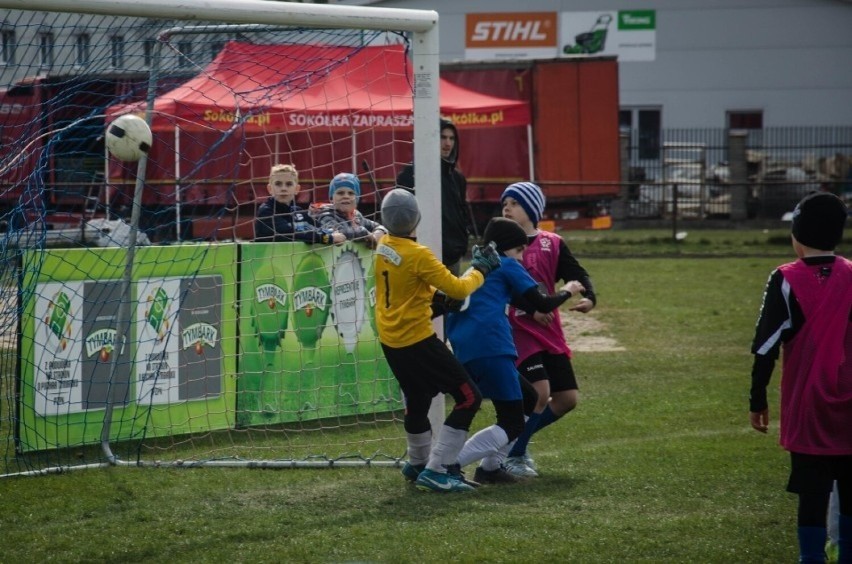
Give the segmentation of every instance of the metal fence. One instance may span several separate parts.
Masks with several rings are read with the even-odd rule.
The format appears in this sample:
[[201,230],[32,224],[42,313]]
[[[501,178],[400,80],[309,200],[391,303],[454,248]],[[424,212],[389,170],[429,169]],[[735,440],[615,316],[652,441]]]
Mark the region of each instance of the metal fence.
[[668,218],[674,215],[686,219],[778,219],[791,210],[802,196],[813,190],[828,190],[847,199],[852,198],[852,126],[837,127],[787,127],[756,130],[700,129],[666,129],[661,131],[658,139],[646,137],[633,146],[628,133],[622,134],[622,178],[627,181],[623,188],[623,217],[632,219],[647,218]]

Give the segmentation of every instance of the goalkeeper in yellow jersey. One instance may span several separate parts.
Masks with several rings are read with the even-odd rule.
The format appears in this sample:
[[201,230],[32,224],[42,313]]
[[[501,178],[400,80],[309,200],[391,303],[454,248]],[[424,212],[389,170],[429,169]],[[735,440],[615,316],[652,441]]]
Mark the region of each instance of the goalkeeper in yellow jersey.
[[[465,442],[472,421],[481,404],[481,394],[460,363],[435,333],[432,323],[432,303],[437,290],[454,300],[462,300],[482,285],[488,273],[500,266],[500,258],[494,247],[473,247],[471,269],[460,277],[455,277],[427,247],[417,243],[413,235],[421,217],[416,199],[411,192],[397,188],[386,194],[381,207],[382,221],[389,234],[381,238],[375,254],[376,298],[376,318],[379,337],[385,357],[404,395],[405,404],[404,427],[406,432],[409,458],[401,472],[421,490],[440,492],[459,492],[472,490],[474,486],[458,473],[448,473],[448,467],[456,467],[459,453]],[[451,394],[456,404],[444,422],[434,446],[428,413],[432,400],[439,393]]]

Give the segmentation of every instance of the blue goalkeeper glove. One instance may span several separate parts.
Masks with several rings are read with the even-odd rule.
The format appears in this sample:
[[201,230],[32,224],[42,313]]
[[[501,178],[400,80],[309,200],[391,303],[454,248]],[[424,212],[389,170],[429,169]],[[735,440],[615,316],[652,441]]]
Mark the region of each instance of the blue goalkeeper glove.
[[488,245],[482,246],[474,245],[472,248],[472,259],[470,263],[471,267],[476,269],[486,276],[491,272],[501,266],[500,256],[497,251],[495,242],[491,241]]

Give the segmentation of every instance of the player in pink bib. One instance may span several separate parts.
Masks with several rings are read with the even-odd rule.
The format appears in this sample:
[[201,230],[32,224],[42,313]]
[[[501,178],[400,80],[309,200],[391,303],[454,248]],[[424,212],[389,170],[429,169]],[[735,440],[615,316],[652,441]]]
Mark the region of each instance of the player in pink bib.
[[836,480],[840,511],[838,533],[839,562],[852,562],[852,329],[852,262],[833,253],[841,240],[848,211],[846,205],[832,193],[816,192],[804,197],[793,212],[792,241],[798,260],[781,266],[772,272],[766,285],[752,348],[754,357],[750,398],[750,424],[756,430],[765,434],[770,423],[766,390],[779,352],[783,347],[783,362],[781,382],[780,445],[791,453],[791,470],[787,490],[799,496],[797,519],[800,562],[825,562],[826,518],[832,486]]
[[[524,431],[519,437],[510,451],[505,463],[507,470],[515,476],[534,477],[538,475],[534,462],[527,452],[527,446],[533,434],[553,423],[575,408],[578,401],[578,386],[571,361],[572,353],[564,337],[559,309],[547,314],[535,312],[535,308],[518,299],[510,309],[509,316],[518,355],[517,368],[522,377],[529,381],[538,393],[538,400],[534,407],[527,405],[525,411],[528,416]],[[528,235],[528,245],[523,257],[523,265],[545,294],[552,294],[558,282],[578,281],[584,288],[582,298],[568,310],[586,313],[595,306],[596,298],[590,277],[570,251],[562,238],[555,234],[537,229],[545,207],[545,197],[540,187],[530,182],[520,182],[508,186],[501,196],[503,217],[515,220]]]

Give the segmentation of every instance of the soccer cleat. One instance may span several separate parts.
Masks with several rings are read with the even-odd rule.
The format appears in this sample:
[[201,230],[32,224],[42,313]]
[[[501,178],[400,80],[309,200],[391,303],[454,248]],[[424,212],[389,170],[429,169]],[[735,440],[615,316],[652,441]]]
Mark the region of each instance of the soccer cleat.
[[465,492],[474,491],[474,487],[465,483],[457,477],[449,474],[437,472],[426,468],[420,474],[414,483],[418,490],[442,493],[461,492]]
[[426,465],[414,465],[409,462],[405,462],[404,466],[402,468],[401,472],[407,481],[413,482],[416,481],[420,474],[424,469]]
[[530,468],[536,471],[538,470],[537,466],[533,458],[527,453],[526,453],[522,455],[522,457],[526,465]]
[[449,465],[443,465],[447,469],[447,473],[459,479],[463,482],[475,488],[479,487],[482,484],[477,481],[470,480],[465,477],[465,473],[461,469],[460,464],[456,463]]
[[518,456],[506,458],[504,466],[507,472],[516,477],[521,478],[529,478],[538,477],[538,472],[526,464],[523,456]]
[[474,477],[477,482],[484,484],[493,484],[497,485],[517,483],[518,480],[515,476],[508,472],[506,468],[502,466],[494,470],[486,470],[480,466],[475,471]]

